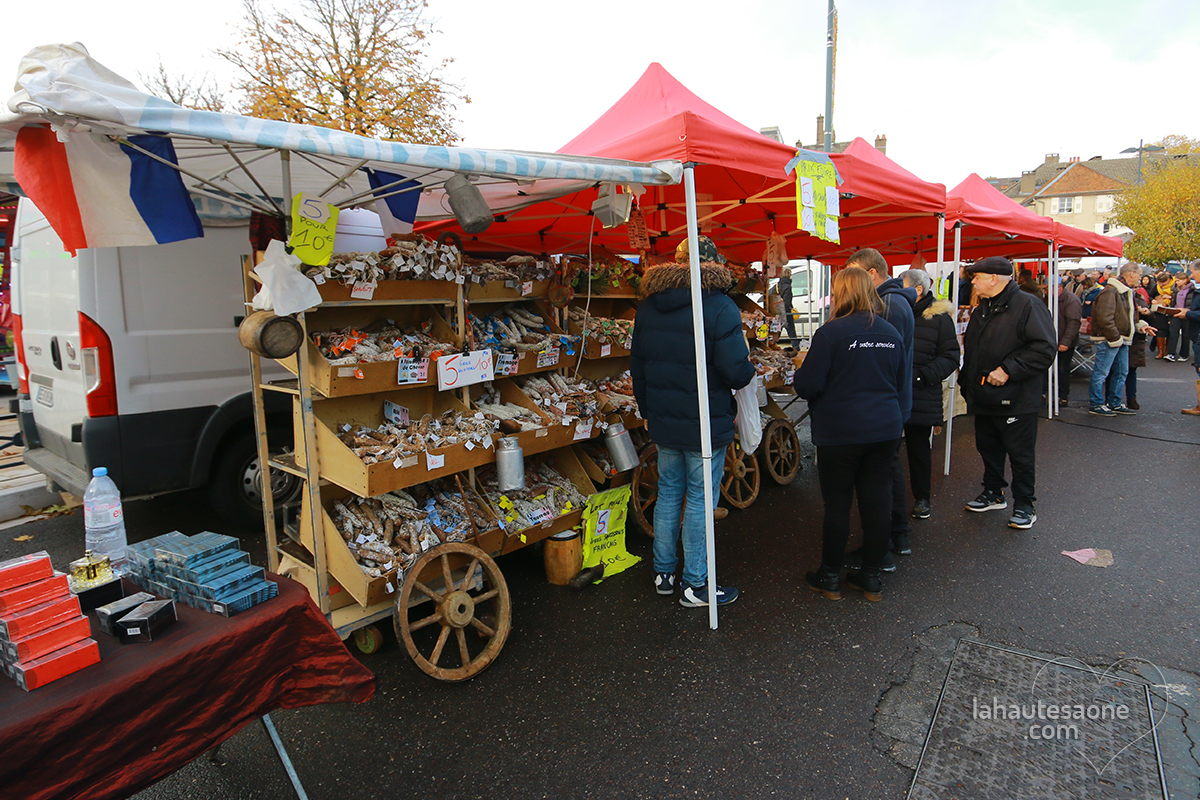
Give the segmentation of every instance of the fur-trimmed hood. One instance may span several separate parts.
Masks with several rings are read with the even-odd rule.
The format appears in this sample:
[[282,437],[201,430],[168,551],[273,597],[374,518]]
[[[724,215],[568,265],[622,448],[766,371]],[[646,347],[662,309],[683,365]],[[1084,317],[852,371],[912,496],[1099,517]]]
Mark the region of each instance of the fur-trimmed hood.
[[[648,267],[641,281],[639,289],[641,297],[645,298],[672,289],[689,289],[690,285],[689,265],[685,264],[664,264]],[[732,275],[728,268],[718,262],[702,262],[700,266],[701,288],[707,290],[725,291],[732,283]]]
[[922,317],[927,320],[931,320],[935,314],[945,314],[954,317],[955,308],[952,302],[946,299],[938,299],[929,305],[922,313]]

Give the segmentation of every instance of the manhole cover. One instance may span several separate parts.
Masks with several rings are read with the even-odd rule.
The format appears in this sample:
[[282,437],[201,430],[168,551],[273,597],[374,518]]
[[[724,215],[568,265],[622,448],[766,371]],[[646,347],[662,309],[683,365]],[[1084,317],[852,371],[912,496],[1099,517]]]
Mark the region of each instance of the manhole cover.
[[1095,670],[1073,659],[1047,659],[964,639],[957,646],[909,796],[910,800],[1050,800],[1167,799],[1155,729],[1166,709],[1152,709],[1148,683],[1138,677]]

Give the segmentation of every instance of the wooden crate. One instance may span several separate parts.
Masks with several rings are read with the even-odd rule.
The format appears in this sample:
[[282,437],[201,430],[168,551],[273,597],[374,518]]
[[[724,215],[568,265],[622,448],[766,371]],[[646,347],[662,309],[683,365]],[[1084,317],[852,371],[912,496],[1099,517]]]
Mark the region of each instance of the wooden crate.
[[[317,574],[315,568],[307,562],[311,561],[311,553],[305,553],[306,559],[288,554],[281,555],[278,573],[297,581],[306,587],[315,603],[320,604],[320,599],[317,593]],[[333,611],[354,604],[357,600],[334,578],[328,575],[327,579],[330,602],[329,610]]]
[[[599,317],[632,320],[636,315],[636,306],[627,300],[605,298],[591,300],[588,311],[592,316]],[[605,358],[627,357],[631,351],[620,343],[612,343],[604,345],[589,338],[585,344],[583,355],[585,360]],[[577,335],[582,335],[582,329],[568,318],[568,332]],[[572,306],[583,308],[584,304],[576,299]]]
[[[327,485],[321,488],[321,527],[325,536],[326,559],[330,575],[340,583],[357,603],[365,608],[395,597],[401,586],[393,574],[372,578],[363,571],[335,526],[332,511],[335,502],[355,497],[353,493],[339,487]],[[475,522],[480,526],[480,543],[501,541],[503,537],[492,516]],[[311,551],[313,546],[309,518],[308,492],[304,492],[300,523],[302,544]],[[441,572],[440,564],[434,561],[421,573],[422,582],[436,582],[440,585]],[[464,556],[451,556],[451,570],[460,568],[468,562]],[[492,514],[485,501],[485,513]],[[474,543],[473,538],[467,538],[468,543]],[[387,591],[390,584],[392,591]]]
[[[562,441],[562,436],[556,429],[564,426],[554,424],[553,419],[539,408],[512,380],[503,378],[494,380],[493,385],[499,391],[502,402],[518,405],[531,410],[544,424],[540,428],[515,434],[498,434],[498,438],[506,436],[515,436],[525,454],[530,455],[547,451],[570,443]],[[472,402],[482,393],[482,385],[471,386]]]
[[[310,386],[323,397],[339,397],[398,389],[398,364],[395,360],[342,366],[333,366],[312,342],[311,332],[342,329],[348,326],[367,327],[379,321],[394,320],[399,327],[409,327],[428,321],[432,323],[430,335],[453,345],[452,352],[461,350],[461,338],[440,313],[428,307],[409,306],[367,308],[349,307],[335,307],[311,312],[306,315],[306,325],[310,332],[305,344],[308,356]],[[431,359],[428,365],[427,380],[418,384],[404,384],[404,386],[437,386],[437,365]],[[298,374],[298,354],[278,362],[293,374]]]
[[370,300],[359,300],[351,297],[353,286],[346,286],[335,280],[329,280],[318,286],[323,302],[350,302],[364,304],[413,300],[420,301],[439,302],[445,304],[456,302],[458,294],[458,285],[454,281],[436,280],[385,280],[379,281]]
[[[583,508],[578,508],[546,522],[517,531],[498,529],[481,537],[481,547],[493,555],[508,553],[556,534],[576,527],[581,524]],[[537,459],[546,459],[562,474],[568,478],[586,498],[597,492],[595,487],[573,449],[568,446],[539,455]],[[492,504],[491,512],[502,518],[497,508]],[[493,502],[482,491],[476,490],[488,502]]]
[[[465,288],[467,293],[466,301],[476,303],[505,302],[519,301],[525,299],[539,299],[545,297],[551,285],[551,281],[547,280],[523,282],[517,282],[512,286],[508,286],[506,281],[494,281],[483,284],[468,283]],[[524,294],[523,283],[528,283],[530,291]]]
[[[343,424],[360,424],[374,429],[384,422],[383,401],[388,400],[409,409],[410,419],[420,419],[426,412],[435,416],[452,409],[469,416],[473,413],[449,392],[438,392],[430,387],[375,395],[364,395],[315,401],[312,405],[320,463],[320,476],[361,496],[373,496],[422,483],[494,461],[494,443],[491,439],[468,448],[463,442],[431,451],[433,456],[444,456],[444,466],[431,470],[427,469],[427,452],[406,457],[399,469],[390,462],[366,465],[337,436]],[[294,402],[297,465],[306,466],[303,444],[303,431],[298,398]]]
[[[573,345],[574,353],[568,355],[567,348],[558,346],[558,354],[555,359],[541,358],[539,353],[528,351],[518,353],[518,367],[515,373],[510,372],[496,377],[507,377],[530,374],[556,369],[573,368],[580,359],[580,353],[577,345]],[[566,333],[556,323],[554,315],[546,305],[525,297],[526,303],[538,316],[547,321],[551,334],[560,335]],[[485,347],[485,343],[476,343],[476,347]]]

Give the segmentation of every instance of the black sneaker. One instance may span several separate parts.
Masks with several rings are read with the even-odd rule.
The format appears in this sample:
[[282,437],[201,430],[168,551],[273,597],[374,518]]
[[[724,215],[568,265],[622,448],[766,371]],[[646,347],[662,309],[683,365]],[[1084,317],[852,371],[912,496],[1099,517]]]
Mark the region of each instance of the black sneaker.
[[656,590],[659,595],[672,595],[675,590],[676,576],[671,573],[656,573],[654,583]]
[[859,570],[852,570],[846,576],[846,585],[863,592],[866,599],[872,602],[877,602],[882,599],[881,590],[881,582],[879,570],[866,568]]
[[922,520],[929,519],[931,515],[931,509],[929,500],[922,499],[915,502],[910,518]]
[[966,503],[965,509],[974,512],[984,512],[994,510],[1001,510],[1007,508],[1007,504],[1002,491],[984,491],[975,499]]
[[[856,570],[865,567],[861,547],[845,555],[844,564],[847,568]],[[891,551],[885,552],[884,562],[880,569],[882,572],[893,573],[897,572],[897,566]]]
[[1114,414],[1127,415],[1135,415],[1137,411],[1123,404],[1112,406],[1109,408]]
[[1026,507],[1016,507],[1008,522],[1009,527],[1016,529],[1029,529],[1037,520],[1037,516],[1032,506]]
[[892,542],[891,552],[903,556],[908,556],[912,554],[912,551],[909,534],[904,533],[893,535]]
[[[705,607],[709,605],[707,586],[695,587],[682,583],[682,591],[679,603],[685,607]],[[724,587],[716,586],[716,598],[718,606],[723,606],[735,601],[739,594],[738,589],[728,586]]]
[[839,573],[822,565],[817,571],[806,573],[806,583],[813,590],[820,593],[829,600],[841,600]]
[[1116,416],[1116,412],[1107,405],[1101,405],[1099,406],[1093,406],[1089,408],[1089,414],[1105,417],[1112,417]]

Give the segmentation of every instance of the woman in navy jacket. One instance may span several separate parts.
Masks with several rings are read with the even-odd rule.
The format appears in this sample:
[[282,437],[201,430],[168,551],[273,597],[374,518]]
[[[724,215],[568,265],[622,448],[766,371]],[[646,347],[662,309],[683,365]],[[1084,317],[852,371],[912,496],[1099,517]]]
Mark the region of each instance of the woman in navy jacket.
[[822,567],[806,575],[808,586],[830,599],[840,599],[839,579],[848,538],[851,503],[856,492],[864,531],[863,568],[848,572],[846,582],[873,601],[881,600],[880,571],[890,544],[891,462],[902,434],[904,420],[900,399],[907,369],[903,342],[898,331],[882,317],[883,305],[866,270],[850,266],[833,276],[833,318],[815,332],[808,355],[793,377],[796,393],[809,401],[813,441],[817,448],[817,466],[824,506]]

